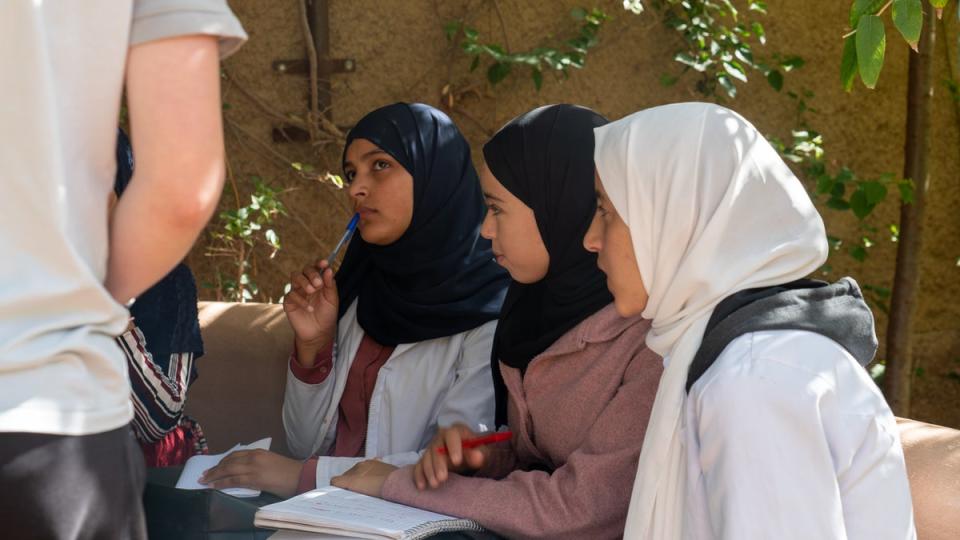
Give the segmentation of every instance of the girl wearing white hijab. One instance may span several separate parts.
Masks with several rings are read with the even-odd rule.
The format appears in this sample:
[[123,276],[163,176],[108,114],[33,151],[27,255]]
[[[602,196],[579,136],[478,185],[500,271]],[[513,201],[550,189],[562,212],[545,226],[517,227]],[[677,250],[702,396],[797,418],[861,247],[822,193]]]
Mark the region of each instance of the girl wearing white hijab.
[[902,450],[894,418],[881,393],[861,366],[872,360],[877,345],[872,316],[852,278],[829,284],[802,279],[825,262],[828,249],[823,223],[799,181],[755,128],[734,112],[712,104],[686,103],[647,109],[595,130],[598,212],[584,240],[586,249],[600,253],[598,259],[621,316],[638,314],[653,321],[646,344],[664,358],[665,367],[642,448],[625,531],[628,539],[902,539],[915,537],[910,494]]

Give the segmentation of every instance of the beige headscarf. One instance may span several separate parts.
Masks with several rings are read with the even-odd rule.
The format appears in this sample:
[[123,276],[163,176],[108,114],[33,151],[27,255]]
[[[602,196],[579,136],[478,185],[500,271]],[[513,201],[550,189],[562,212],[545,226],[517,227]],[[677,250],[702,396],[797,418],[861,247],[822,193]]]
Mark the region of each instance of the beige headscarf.
[[702,340],[704,329],[715,306],[725,297],[745,289],[785,283],[804,277],[825,262],[828,251],[824,225],[803,187],[775,151],[750,123],[729,109],[707,103],[683,103],[647,109],[596,129],[595,161],[602,183],[613,205],[629,227],[641,276],[650,296],[642,316],[653,321],[646,344],[665,358],[666,367],[658,390],[640,458],[624,538],[666,540],[682,538],[686,486],[685,457],[681,424],[688,368]]

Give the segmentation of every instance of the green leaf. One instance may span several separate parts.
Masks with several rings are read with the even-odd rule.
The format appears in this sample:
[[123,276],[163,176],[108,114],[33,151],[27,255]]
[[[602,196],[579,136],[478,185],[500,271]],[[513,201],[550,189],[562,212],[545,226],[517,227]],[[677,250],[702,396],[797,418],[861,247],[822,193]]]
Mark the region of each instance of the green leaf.
[[817,179],[816,190],[817,194],[823,195],[831,192],[833,188],[835,183],[833,179],[830,175],[824,174]]
[[905,204],[912,204],[914,201],[914,192],[915,186],[912,180],[906,179],[898,183],[898,188],[900,193],[901,201]]
[[922,28],[923,22],[923,10],[921,0],[893,0],[892,9],[892,18],[895,26],[912,48],[916,51]]
[[841,82],[844,90],[848,92],[852,90],[854,78],[857,72],[857,57],[856,40],[855,36],[851,36],[845,39],[841,65]]
[[781,91],[783,84],[783,76],[781,72],[777,70],[772,70],[767,73],[766,79],[772,88],[773,87],[777,92]]
[[878,79],[883,66],[886,41],[884,23],[880,17],[873,15],[865,15],[860,18],[857,28],[856,38],[857,62],[861,79],[866,86],[871,89],[875,88]]
[[540,69],[534,68],[531,75],[537,91],[541,90],[543,79],[543,75]]
[[743,82],[747,82],[747,77],[745,72],[742,66],[738,62],[732,61],[724,62],[723,61],[723,65],[726,72],[733,77]]
[[861,188],[864,192],[868,203],[872,205],[878,204],[884,200],[887,194],[887,188],[882,183],[875,181],[868,181],[861,184]]
[[762,25],[755,21],[752,25],[752,31],[758,40],[761,45],[765,45],[766,41],[766,36],[765,31]]
[[838,177],[837,177],[835,182],[834,187],[831,193],[832,197],[841,198],[845,195],[845,186],[843,181]]
[[511,70],[510,64],[496,62],[490,66],[487,73],[487,77],[490,83],[495,85],[505,79],[510,74]]
[[870,374],[875,383],[879,384],[882,380],[885,373],[885,365],[881,363],[875,363],[870,369]]
[[276,233],[273,229],[269,229],[265,231],[265,237],[268,243],[275,248],[279,248],[279,239]]
[[571,17],[577,20],[584,20],[587,15],[587,10],[582,7],[575,7],[571,12]]
[[855,0],[851,7],[850,18],[849,23],[851,28],[857,28],[860,18],[864,15],[871,15],[876,14],[878,10],[882,7],[887,0]]
[[890,242],[897,242],[899,239],[899,232],[900,234],[899,228],[897,224],[890,224],[888,228],[890,233]]
[[718,83],[722,86],[730,98],[736,98],[737,89],[729,77],[723,74],[719,74],[717,78]]
[[842,198],[832,197],[826,203],[828,207],[837,210],[844,211],[849,209],[850,205],[844,200]]
[[850,256],[860,262],[864,262],[868,254],[865,248],[861,246],[853,246],[849,251]]
[[471,73],[472,72],[476,70],[480,63],[480,59],[479,55],[475,55],[469,69]]
[[444,30],[448,41],[452,40],[460,30],[461,23],[457,21],[451,21],[444,25]]
[[463,29],[466,38],[471,41],[476,41],[479,34],[477,30],[472,28],[467,27]]
[[674,85],[678,81],[678,77],[668,74],[663,74],[660,78],[660,82],[662,86],[669,87]]
[[798,56],[792,56],[779,63],[786,73],[794,69],[799,69],[805,65],[805,60]]
[[870,204],[865,193],[862,189],[858,189],[851,197],[849,202],[851,209],[858,218],[858,219],[862,220],[869,215],[875,205]]

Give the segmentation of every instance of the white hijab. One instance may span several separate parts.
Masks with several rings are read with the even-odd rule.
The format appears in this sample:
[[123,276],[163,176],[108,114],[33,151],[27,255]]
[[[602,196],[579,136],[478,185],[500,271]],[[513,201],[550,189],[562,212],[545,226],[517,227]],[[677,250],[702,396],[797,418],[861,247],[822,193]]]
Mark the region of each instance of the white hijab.
[[668,540],[682,538],[686,487],[686,466],[681,424],[688,368],[702,340],[704,329],[715,306],[725,297],[745,289],[786,283],[805,276],[825,263],[828,249],[824,226],[804,188],[764,138],[748,121],[729,109],[707,103],[684,103],[646,109],[595,130],[595,161],[600,178],[613,205],[629,227],[639,269],[650,298],[642,315],[653,321],[646,344],[663,357],[666,365],[657,393],[640,458],[624,538]]

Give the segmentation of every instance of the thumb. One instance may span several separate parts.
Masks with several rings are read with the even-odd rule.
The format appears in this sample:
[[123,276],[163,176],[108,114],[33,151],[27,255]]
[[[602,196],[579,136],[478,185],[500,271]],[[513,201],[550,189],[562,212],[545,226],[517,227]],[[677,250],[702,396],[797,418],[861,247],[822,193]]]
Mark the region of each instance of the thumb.
[[475,448],[465,450],[465,454],[464,456],[466,464],[473,469],[478,469],[483,466],[486,460],[485,452]]

